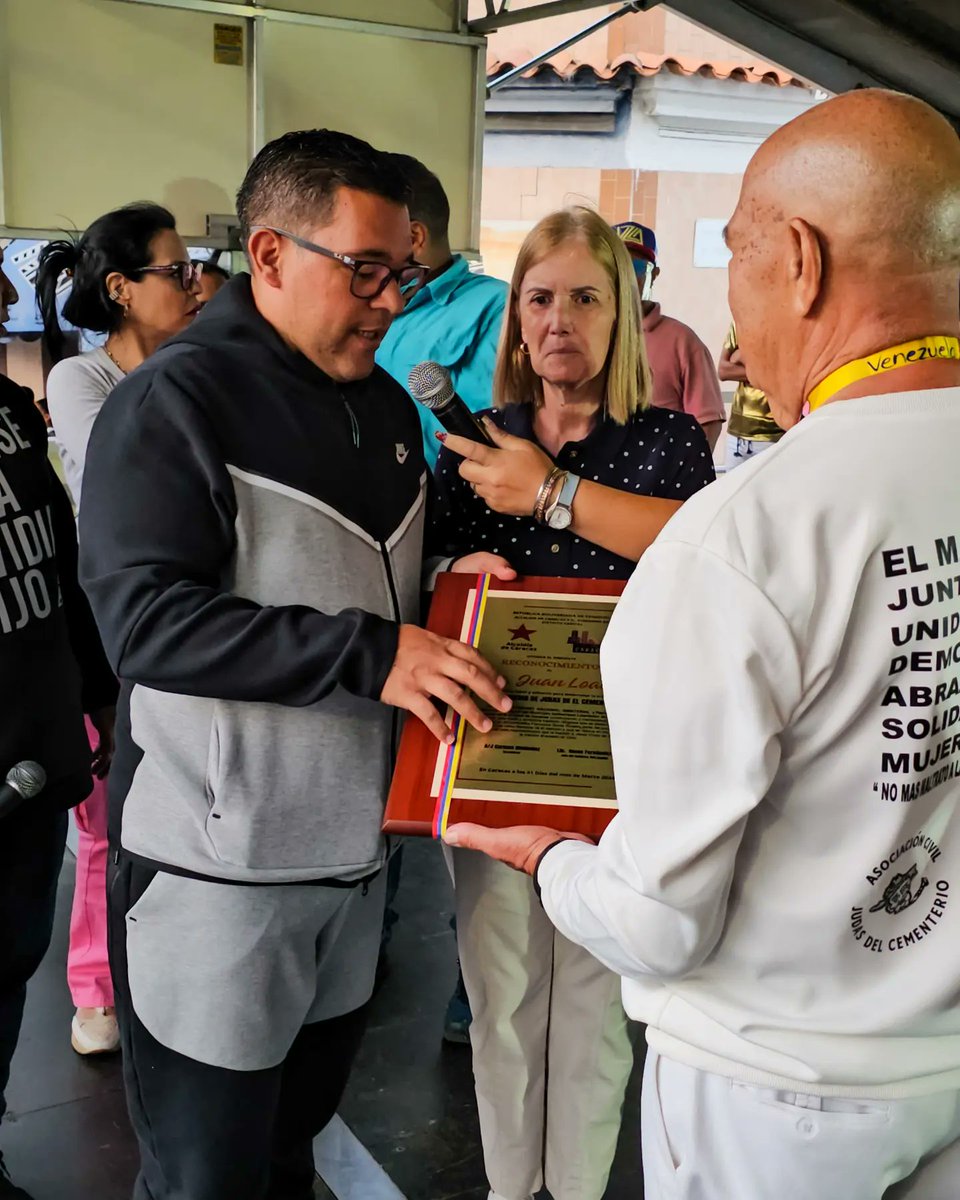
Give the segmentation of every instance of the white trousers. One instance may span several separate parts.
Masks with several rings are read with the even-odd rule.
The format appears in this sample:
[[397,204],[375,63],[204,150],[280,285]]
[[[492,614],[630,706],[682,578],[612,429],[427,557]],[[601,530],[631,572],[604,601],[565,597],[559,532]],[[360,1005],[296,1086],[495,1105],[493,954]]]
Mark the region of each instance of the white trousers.
[[769,449],[777,443],[736,437],[728,434],[726,440],[725,470],[729,472]]
[[452,856],[461,967],[472,1010],[471,1043],[485,1167],[492,1192],[503,1200],[526,1200],[546,1184],[554,1200],[601,1200],[607,1182],[620,1128],[624,1092],[634,1056],[620,997],[620,979],[556,931],[543,910],[529,878],[474,851],[454,849]]
[[821,1098],[755,1087],[687,1066],[648,1050],[641,1099],[641,1129],[645,1200],[882,1200],[959,1200],[960,1191],[960,1092],[940,1093],[911,1099],[874,1101]]

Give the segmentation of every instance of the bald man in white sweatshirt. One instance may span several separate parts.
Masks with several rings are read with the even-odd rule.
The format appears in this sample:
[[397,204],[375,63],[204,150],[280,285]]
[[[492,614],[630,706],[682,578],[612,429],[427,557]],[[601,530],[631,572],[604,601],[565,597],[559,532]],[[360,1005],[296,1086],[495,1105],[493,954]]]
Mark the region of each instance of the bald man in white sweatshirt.
[[729,227],[731,304],[746,365],[786,435],[766,455],[688,501],[643,558],[619,604],[601,653],[620,810],[598,847],[535,826],[496,832],[454,825],[446,840],[480,849],[535,875],[545,909],[562,933],[622,975],[626,1012],[649,1027],[641,1113],[646,1200],[956,1200],[960,1195],[960,488],[960,360],[956,295],[960,273],[960,142],[948,123],[917,99],[866,89],[826,102],[782,128],[755,154]]

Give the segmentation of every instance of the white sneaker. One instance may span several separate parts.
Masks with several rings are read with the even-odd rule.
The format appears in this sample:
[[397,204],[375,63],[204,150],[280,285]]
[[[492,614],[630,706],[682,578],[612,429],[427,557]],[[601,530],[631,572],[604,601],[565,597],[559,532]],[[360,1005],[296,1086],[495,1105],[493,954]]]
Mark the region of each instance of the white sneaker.
[[77,1053],[84,1056],[115,1053],[120,1048],[120,1035],[114,1008],[99,1008],[78,1008],[72,1022],[71,1046]]

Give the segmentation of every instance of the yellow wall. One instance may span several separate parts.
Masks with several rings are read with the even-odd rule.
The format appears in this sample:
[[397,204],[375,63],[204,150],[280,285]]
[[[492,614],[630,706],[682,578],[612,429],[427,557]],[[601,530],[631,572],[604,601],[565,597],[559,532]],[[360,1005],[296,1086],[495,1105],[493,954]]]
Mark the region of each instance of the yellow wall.
[[[0,143],[3,155],[0,225],[34,229],[83,228],[103,212],[134,199],[152,199],[170,206],[187,237],[204,234],[206,213],[233,213],[235,192],[249,160],[248,70],[213,62],[214,23],[242,24],[249,43],[248,22],[230,17],[107,0],[0,0]],[[263,18],[265,138],[293,128],[324,126],[348,130],[384,148],[415,154],[440,175],[451,197],[453,243],[460,248],[476,248],[470,225],[473,163],[476,50],[471,46],[349,31]],[[456,29],[457,0],[274,0],[274,6],[321,15],[379,21],[452,33]]]
[[455,31],[457,6],[455,0],[266,0],[265,7],[330,16],[450,32]]
[[199,233],[205,229],[204,213],[232,213],[234,193],[246,163],[246,71],[241,67],[218,65],[213,62],[213,25],[220,17],[99,0],[16,0],[0,4],[0,70],[7,86],[0,93],[0,127],[4,156],[5,225],[41,228],[83,227],[103,212],[131,200],[148,199],[171,205],[184,232]]
[[451,242],[459,248],[470,248],[470,179],[473,132],[475,50],[470,47],[383,37],[268,21],[265,28],[266,137],[271,138],[286,130],[319,126],[338,128],[364,138],[381,148],[411,154],[425,162],[441,178],[451,203]]

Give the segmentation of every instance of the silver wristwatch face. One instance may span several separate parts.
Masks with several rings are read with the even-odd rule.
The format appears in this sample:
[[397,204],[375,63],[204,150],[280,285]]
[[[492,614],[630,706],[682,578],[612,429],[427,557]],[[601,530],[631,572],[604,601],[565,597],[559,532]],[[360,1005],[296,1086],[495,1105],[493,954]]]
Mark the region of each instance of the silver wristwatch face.
[[557,504],[547,518],[547,523],[550,528],[556,530],[564,530],[570,526],[572,519],[572,514],[570,508]]

